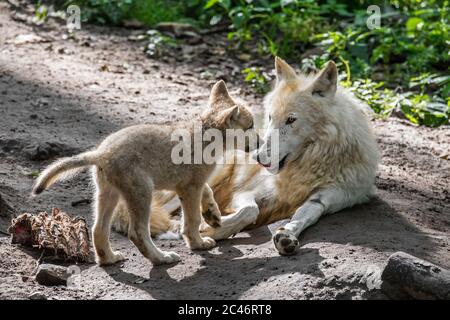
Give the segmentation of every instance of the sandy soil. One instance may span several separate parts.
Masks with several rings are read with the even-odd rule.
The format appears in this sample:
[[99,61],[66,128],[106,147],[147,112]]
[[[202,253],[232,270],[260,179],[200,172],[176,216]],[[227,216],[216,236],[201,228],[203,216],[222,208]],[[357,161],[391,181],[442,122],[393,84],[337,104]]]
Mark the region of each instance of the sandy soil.
[[[101,268],[92,263],[81,265],[81,286],[77,289],[39,286],[31,277],[40,254],[12,244],[6,232],[11,216],[4,209],[0,213],[0,299],[26,299],[32,292],[41,292],[50,299],[193,299],[197,298],[216,299],[238,298],[243,299],[362,299],[387,298],[373,282],[389,255],[398,249],[450,268],[450,162],[446,159],[450,150],[450,127],[432,129],[415,127],[399,119],[392,118],[385,121],[373,121],[383,158],[377,179],[378,197],[371,202],[325,218],[301,236],[301,249],[298,255],[291,257],[280,257],[271,243],[271,231],[275,226],[265,227],[219,243],[218,247],[203,253],[190,253],[181,241],[158,241],[159,247],[170,247],[181,254],[183,261],[175,266],[154,267],[142,257],[126,237],[113,233],[113,246],[126,253],[128,260],[119,265]],[[188,118],[199,112],[206,103],[210,86],[218,76],[226,77],[233,93],[240,96],[252,106],[259,106],[263,98],[240,89],[242,77],[220,47],[210,47],[207,38],[202,45],[189,47],[190,59],[172,58],[158,61],[147,58],[138,43],[127,40],[136,31],[86,26],[72,38],[65,39],[66,29],[54,22],[37,28],[13,13],[8,5],[2,2],[0,10],[0,196],[17,213],[47,211],[56,206],[71,214],[85,216],[91,224],[90,204],[71,206],[71,202],[91,198],[91,189],[88,174],[82,174],[71,182],[62,183],[35,199],[28,198],[35,175],[56,156],[69,155],[93,146],[108,134],[127,125],[146,122],[159,123]],[[24,34],[38,34],[43,42],[14,44],[15,37]],[[215,70],[212,77],[205,77],[205,66]],[[202,48],[204,56],[195,54],[196,48]]]

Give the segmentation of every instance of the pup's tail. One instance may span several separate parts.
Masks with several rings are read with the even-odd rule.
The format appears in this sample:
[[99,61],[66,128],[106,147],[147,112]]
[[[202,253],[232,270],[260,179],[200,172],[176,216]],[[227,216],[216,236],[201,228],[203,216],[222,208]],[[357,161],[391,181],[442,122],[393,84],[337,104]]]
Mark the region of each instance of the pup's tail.
[[48,167],[41,173],[36,182],[34,186],[32,191],[32,195],[37,195],[41,193],[48,188],[53,184],[58,181],[66,179],[74,176],[87,166],[95,165],[99,154],[97,151],[88,151],[71,157],[59,159],[53,164]]

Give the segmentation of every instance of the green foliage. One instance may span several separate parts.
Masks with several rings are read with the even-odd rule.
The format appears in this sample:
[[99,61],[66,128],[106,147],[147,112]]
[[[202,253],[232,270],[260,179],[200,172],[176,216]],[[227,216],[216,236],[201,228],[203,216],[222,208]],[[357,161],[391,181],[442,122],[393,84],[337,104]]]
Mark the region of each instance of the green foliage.
[[37,19],[41,21],[47,19],[47,17],[48,9],[46,5],[41,4],[41,2],[38,2],[36,5],[36,11],[35,15]]
[[[189,21],[201,27],[230,25],[229,38],[235,49],[259,54],[263,57],[278,55],[288,60],[301,62],[300,66],[307,69],[320,68],[326,60],[332,59],[337,63],[342,75],[342,84],[352,89],[358,97],[364,100],[381,116],[387,116],[394,110],[400,110],[411,122],[432,126],[448,123],[450,115],[450,90],[449,69],[450,65],[449,0],[387,0],[383,1],[361,0],[274,0],[189,0],[185,1],[165,0],[79,0],[74,2],[81,4],[84,18],[98,22],[118,24],[127,19],[136,19],[150,26],[162,21]],[[243,71],[246,81],[261,92],[268,89],[267,80],[258,68],[248,68]],[[370,30],[366,23],[371,13],[367,13],[367,7],[376,3],[381,10],[381,27]],[[323,51],[319,55],[303,57],[311,49]]]
[[[281,55],[292,60],[300,60],[301,54],[311,48],[322,48],[325,54],[304,59],[301,65],[307,69],[318,69],[329,59],[335,60],[344,76],[342,84],[351,88],[359,98],[365,101],[381,116],[387,116],[394,110],[400,110],[412,122],[429,126],[437,126],[447,122],[450,115],[449,44],[449,1],[385,1],[381,5],[381,27],[370,30],[366,25],[368,14],[366,10],[372,1],[338,1],[333,0],[321,1],[311,0],[303,1],[291,0],[281,1],[209,0],[205,6],[205,10],[214,10],[213,16],[227,16],[233,28],[229,38],[238,40],[239,49],[245,48],[245,43],[258,41],[261,54]],[[253,75],[252,81],[259,78]],[[247,73],[247,78],[254,73]]]
[[244,81],[248,83],[260,93],[264,93],[268,91],[269,90],[270,82],[270,78],[268,74],[264,72],[262,72],[260,68],[254,67],[249,67],[251,68],[246,68],[241,72],[246,75]]
[[67,4],[78,4],[82,9],[83,20],[92,21],[98,23],[119,25],[124,21],[134,19],[147,25],[152,26],[160,22],[180,20],[185,14],[185,5],[182,1],[168,0],[83,0],[70,0]]
[[442,102],[432,102],[430,96],[426,94],[416,94],[409,92],[402,94],[398,93],[384,87],[384,82],[375,83],[369,79],[354,81],[350,89],[358,98],[364,101],[377,113],[382,117],[387,117],[395,110],[401,111],[407,119],[416,124],[423,124],[427,126],[436,127],[448,122],[448,106]]

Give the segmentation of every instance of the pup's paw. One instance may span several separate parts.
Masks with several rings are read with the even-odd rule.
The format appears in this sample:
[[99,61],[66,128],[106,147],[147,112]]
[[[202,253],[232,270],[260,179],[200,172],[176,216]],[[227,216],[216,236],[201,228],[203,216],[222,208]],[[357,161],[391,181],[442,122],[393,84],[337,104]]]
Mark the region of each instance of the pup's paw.
[[203,238],[207,237],[212,238],[216,231],[216,229],[206,224],[202,224],[204,225],[201,225],[200,230],[199,229],[200,234]]
[[221,213],[217,206],[209,206],[207,210],[203,211],[202,214],[203,217],[205,222],[210,226],[214,228],[219,228],[221,225]]
[[125,258],[121,252],[117,251],[116,251],[109,255],[97,255],[96,257],[96,261],[99,265],[104,266],[108,265],[112,265],[118,262],[125,260]]
[[294,255],[296,252],[299,246],[299,242],[298,240],[292,232],[285,229],[279,229],[275,234],[273,237],[273,241],[276,248],[281,255]]
[[181,260],[180,256],[176,253],[172,251],[163,251],[161,256],[157,258],[152,260],[152,262],[154,265],[158,265],[171,264],[177,262],[178,262]]
[[202,237],[200,241],[192,242],[190,243],[189,247],[193,250],[208,250],[216,246],[216,244],[215,240],[209,237]]

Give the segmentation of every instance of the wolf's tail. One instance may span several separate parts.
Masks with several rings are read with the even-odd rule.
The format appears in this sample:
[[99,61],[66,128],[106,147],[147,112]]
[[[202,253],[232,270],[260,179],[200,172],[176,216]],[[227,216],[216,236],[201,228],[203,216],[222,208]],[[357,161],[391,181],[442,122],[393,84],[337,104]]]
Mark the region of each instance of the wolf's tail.
[[57,161],[53,164],[48,167],[41,173],[36,182],[34,186],[32,191],[32,195],[37,195],[41,193],[48,188],[53,184],[58,181],[66,179],[74,176],[86,167],[88,166],[95,165],[99,155],[98,151],[89,151],[73,156],[74,157],[63,158]]

